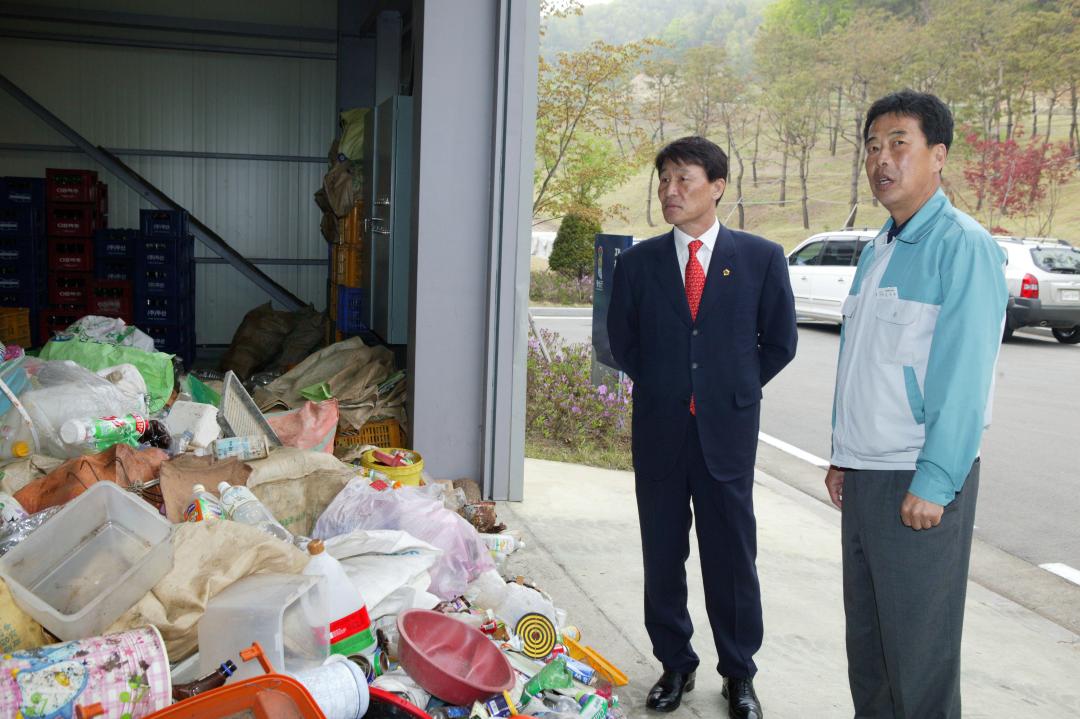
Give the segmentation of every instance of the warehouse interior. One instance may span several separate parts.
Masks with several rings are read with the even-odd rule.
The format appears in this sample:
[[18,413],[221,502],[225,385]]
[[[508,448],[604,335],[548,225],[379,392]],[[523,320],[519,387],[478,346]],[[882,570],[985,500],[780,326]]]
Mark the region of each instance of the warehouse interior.
[[[139,228],[141,210],[179,208],[188,212],[194,241],[192,309],[196,361],[211,361],[229,343],[248,312],[269,301],[285,311],[310,306],[331,316],[339,333],[335,237],[348,229],[366,250],[351,280],[363,301],[350,329],[364,325],[367,340],[388,345],[408,377],[409,437],[440,477],[477,479],[492,499],[521,499],[523,484],[526,315],[539,9],[537,0],[337,0],[189,3],[57,0],[0,6],[0,176],[45,178],[47,168],[94,170],[107,189],[107,228]],[[327,226],[325,204],[315,201],[341,149],[343,112],[362,110],[363,130],[352,127],[360,152],[352,177],[357,205]]]

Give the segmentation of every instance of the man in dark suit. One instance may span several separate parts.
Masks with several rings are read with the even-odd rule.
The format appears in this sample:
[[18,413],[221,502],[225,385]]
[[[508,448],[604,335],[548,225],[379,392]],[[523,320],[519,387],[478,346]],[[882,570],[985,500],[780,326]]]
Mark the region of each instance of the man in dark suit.
[[727,229],[718,223],[715,209],[726,187],[728,164],[724,151],[703,137],[686,137],[670,144],[657,155],[658,193],[665,219],[675,226],[672,231],[637,244],[621,254],[615,268],[607,325],[611,350],[621,369],[634,381],[632,446],[645,578],[645,625],[664,672],[647,697],[649,709],[672,712],[692,688],[699,660],[690,643],[693,629],[687,606],[686,564],[693,505],[707,609],[731,717],[762,719],[763,713],[752,682],[757,669],[752,657],[761,645],[763,632],[760,593],[756,569],[756,528],[752,495],[762,387],[794,357],[797,339],[793,297],[782,247],[751,234]]

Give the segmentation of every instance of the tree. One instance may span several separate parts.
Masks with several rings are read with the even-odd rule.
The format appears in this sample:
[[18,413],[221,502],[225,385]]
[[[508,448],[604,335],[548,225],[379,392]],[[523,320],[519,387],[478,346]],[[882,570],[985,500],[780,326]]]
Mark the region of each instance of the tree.
[[1049,234],[1060,197],[1060,187],[1069,181],[1076,171],[1075,161],[1067,142],[1051,143],[1033,140],[1022,146],[1016,139],[999,140],[995,137],[986,138],[970,131],[964,139],[974,151],[974,159],[965,165],[963,173],[966,181],[981,201],[985,199],[988,213],[987,224],[994,225],[997,217],[1019,217],[1035,215],[1038,225],[1037,234]]
[[727,56],[724,48],[713,46],[700,46],[687,49],[682,58],[680,78],[680,89],[684,102],[683,108],[688,124],[693,134],[707,138],[717,119],[717,104],[725,78],[724,72]]
[[655,43],[647,40],[623,45],[610,45],[599,40],[580,52],[562,53],[553,65],[540,58],[536,136],[536,162],[533,216],[560,217],[575,207],[583,194],[599,195],[617,185],[630,170],[638,165],[637,147],[625,148],[621,156],[607,154],[605,159],[620,166],[600,178],[591,162],[581,165],[576,160],[595,158],[585,138],[618,137],[622,127],[633,134],[632,105],[626,99],[627,88],[625,82],[637,64],[651,49]]
[[594,236],[603,230],[594,213],[576,211],[568,214],[563,218],[552,246],[552,250],[548,260],[550,269],[577,280],[587,276],[593,271]]
[[[674,59],[661,59],[649,61],[644,64],[643,77],[647,93],[641,112],[650,134],[652,149],[657,150],[666,143],[666,131],[672,120],[672,115],[679,85],[678,64]],[[655,177],[655,166],[650,171],[646,204],[646,218],[650,228],[656,225],[652,217],[653,185]]]

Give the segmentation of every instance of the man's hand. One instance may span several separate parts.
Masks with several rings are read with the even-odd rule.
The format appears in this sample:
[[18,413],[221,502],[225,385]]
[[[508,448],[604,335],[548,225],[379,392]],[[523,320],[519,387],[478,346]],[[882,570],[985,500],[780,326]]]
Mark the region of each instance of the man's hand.
[[831,501],[836,507],[842,509],[844,475],[844,471],[840,468],[831,466],[828,470],[826,475],[825,482]]
[[900,511],[901,519],[904,525],[915,530],[929,529],[936,526],[940,523],[944,510],[943,506],[923,499],[909,492],[902,503]]

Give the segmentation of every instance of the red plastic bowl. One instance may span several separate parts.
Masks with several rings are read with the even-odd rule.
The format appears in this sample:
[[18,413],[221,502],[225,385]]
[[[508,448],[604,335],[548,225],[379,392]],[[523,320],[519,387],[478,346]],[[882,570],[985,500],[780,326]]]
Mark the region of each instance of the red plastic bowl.
[[399,655],[400,664],[422,688],[436,697],[453,705],[468,705],[509,689],[514,685],[514,672],[509,662],[498,647],[480,631],[452,617],[431,610],[411,609],[398,615],[397,624],[400,636]]

